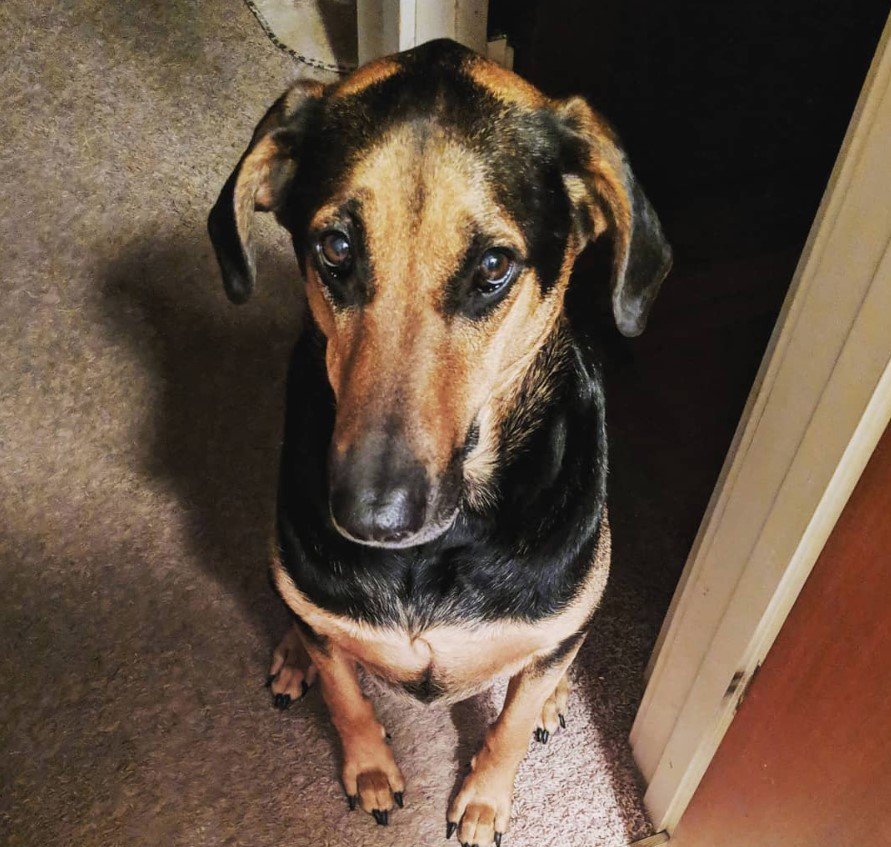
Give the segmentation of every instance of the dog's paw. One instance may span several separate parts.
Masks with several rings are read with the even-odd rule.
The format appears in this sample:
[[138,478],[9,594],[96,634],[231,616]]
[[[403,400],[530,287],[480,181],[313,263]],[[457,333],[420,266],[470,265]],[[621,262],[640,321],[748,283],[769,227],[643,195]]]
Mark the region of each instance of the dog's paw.
[[550,737],[560,728],[566,728],[566,721],[565,717],[570,687],[567,675],[563,675],[551,696],[545,702],[534,733],[535,740],[541,743],[547,743]]
[[358,807],[372,815],[379,825],[388,825],[389,814],[395,805],[402,808],[404,804],[405,781],[390,748],[386,742],[383,728],[374,724],[366,731],[355,733],[344,739],[344,763],[342,775],[343,782],[351,811]]
[[483,847],[493,844],[500,847],[503,834],[507,830],[511,810],[514,776],[513,769],[500,765],[483,751],[474,759],[472,772],[466,777],[459,792],[448,810],[446,838],[450,838],[457,830],[457,840],[463,845],[475,845]]
[[316,668],[311,662],[304,648],[297,629],[294,625],[275,649],[272,662],[267,679],[267,685],[272,691],[274,707],[283,710],[288,708],[292,702],[303,697],[316,679]]

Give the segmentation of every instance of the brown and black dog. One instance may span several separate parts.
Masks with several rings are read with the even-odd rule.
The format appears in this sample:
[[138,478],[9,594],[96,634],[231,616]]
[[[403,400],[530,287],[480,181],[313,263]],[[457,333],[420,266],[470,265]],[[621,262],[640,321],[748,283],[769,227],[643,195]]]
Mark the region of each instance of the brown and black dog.
[[533,733],[542,742],[564,722],[568,671],[603,592],[609,568],[604,404],[600,373],[566,314],[565,297],[573,263],[588,242],[607,232],[613,240],[612,305],[619,330],[638,335],[672,258],[661,228],[609,126],[581,99],[551,100],[524,80],[452,42],[438,41],[371,63],[335,85],[298,82],[266,114],[210,215],[209,227],[229,297],[239,303],[249,296],[256,277],[250,232],[255,211],[271,211],[292,236],[310,308],[289,372],[272,578],[296,623],[275,654],[270,679],[277,706],[287,706],[317,678],[343,746],[343,782],[351,809],[358,805],[384,825],[394,804],[403,806],[405,782],[357,677],[357,664],[425,702],[465,699],[499,676],[510,676],[507,698],[447,813],[447,833],[470,845],[500,844],[510,813],[514,777]]

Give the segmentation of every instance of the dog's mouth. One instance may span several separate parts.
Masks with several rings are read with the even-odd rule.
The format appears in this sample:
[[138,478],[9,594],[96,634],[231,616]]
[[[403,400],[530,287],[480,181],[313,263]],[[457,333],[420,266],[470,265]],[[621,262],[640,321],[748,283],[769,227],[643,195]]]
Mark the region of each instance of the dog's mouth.
[[418,546],[434,541],[450,529],[457,517],[459,510],[457,505],[449,515],[441,519],[428,523],[417,532],[395,535],[386,539],[365,538],[355,536],[339,524],[332,511],[329,508],[329,516],[333,526],[342,537],[354,543],[369,547],[388,549],[404,549]]

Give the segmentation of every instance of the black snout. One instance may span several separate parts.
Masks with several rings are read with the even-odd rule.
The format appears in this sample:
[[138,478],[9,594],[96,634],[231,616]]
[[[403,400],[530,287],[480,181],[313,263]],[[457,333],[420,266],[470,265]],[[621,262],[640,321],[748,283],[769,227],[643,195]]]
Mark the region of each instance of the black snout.
[[427,519],[430,485],[423,465],[415,459],[403,443],[383,435],[366,437],[360,445],[351,448],[341,457],[332,452],[329,469],[331,514],[338,529],[352,539],[367,543],[389,545],[407,541],[421,531]]

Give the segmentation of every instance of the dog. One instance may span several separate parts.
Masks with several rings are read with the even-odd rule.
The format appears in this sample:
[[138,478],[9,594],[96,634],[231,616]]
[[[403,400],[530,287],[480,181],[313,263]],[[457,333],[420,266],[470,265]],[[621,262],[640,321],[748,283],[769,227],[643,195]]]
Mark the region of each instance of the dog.
[[567,675],[605,588],[611,553],[606,498],[607,446],[601,373],[567,317],[566,295],[573,263],[588,243],[607,233],[612,239],[611,304],[617,326],[627,336],[639,335],[671,261],[671,249],[611,127],[581,98],[551,99],[518,76],[451,41],[440,40],[370,63],[335,84],[298,81],[270,107],[210,213],[208,226],[229,298],[239,304],[250,296],[256,277],[251,232],[256,211],[271,212],[291,236],[306,290],[307,316],[290,363],[271,579],[295,622],[274,655],[269,682],[279,708],[301,697],[317,678],[343,747],[342,780],[351,810],[359,806],[382,825],[405,800],[405,782],[356,672],[360,666],[425,703],[464,700],[500,677],[510,677],[505,703],[446,814],[446,833],[466,845],[500,845],[509,820],[515,774],[533,734],[541,743],[566,723]]

